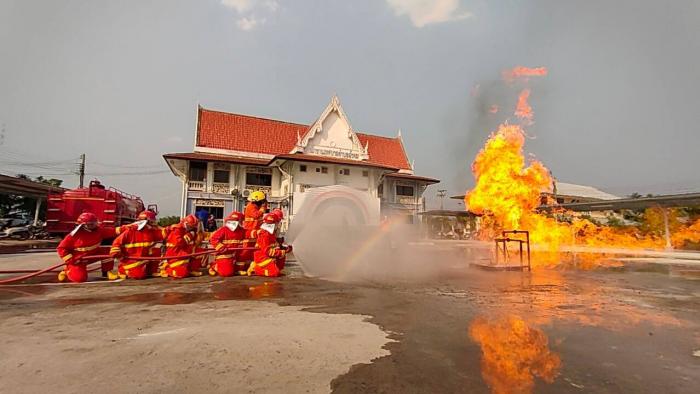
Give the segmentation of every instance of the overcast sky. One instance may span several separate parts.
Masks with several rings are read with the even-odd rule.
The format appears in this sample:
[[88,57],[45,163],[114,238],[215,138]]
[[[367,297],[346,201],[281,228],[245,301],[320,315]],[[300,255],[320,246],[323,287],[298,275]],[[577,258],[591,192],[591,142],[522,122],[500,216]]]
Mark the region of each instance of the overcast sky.
[[[88,178],[98,177],[106,183],[158,203],[165,214],[178,212],[180,192],[179,180],[167,172],[162,153],[192,151],[198,103],[208,108],[304,123],[313,122],[336,92],[356,130],[394,137],[400,127],[410,158],[415,160],[417,174],[441,178],[449,194],[460,194],[474,182],[468,167],[489,133],[512,114],[517,91],[499,81],[502,71],[517,65],[549,68],[549,76],[531,82],[535,123],[528,128],[527,151],[545,163],[561,181],[592,185],[620,195],[635,191],[659,193],[700,190],[700,76],[700,2],[689,0],[659,1],[594,1],[340,0],[62,1],[0,0],[0,125],[0,173],[60,174],[68,186],[76,186],[77,176],[65,175],[81,153],[88,153]],[[487,113],[491,104],[500,105],[497,116]],[[142,175],[105,175],[137,172]],[[437,188],[427,191],[432,198]]]

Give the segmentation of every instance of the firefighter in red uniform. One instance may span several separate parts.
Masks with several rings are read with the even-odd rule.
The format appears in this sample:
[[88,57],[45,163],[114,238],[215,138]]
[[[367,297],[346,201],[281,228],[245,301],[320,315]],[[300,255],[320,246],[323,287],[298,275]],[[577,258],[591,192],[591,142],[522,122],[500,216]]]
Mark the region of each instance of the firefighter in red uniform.
[[[82,257],[99,254],[101,242],[105,239],[113,238],[120,232],[120,226],[115,229],[111,228],[103,228],[99,226],[97,217],[92,213],[85,212],[80,215],[77,220],[77,227],[63,239],[57,248],[58,255],[65,261],[66,265],[63,271],[58,274],[58,280],[63,281],[67,278],[72,282],[85,282],[87,279],[87,272],[86,265],[90,261],[81,261]],[[113,267],[113,262],[102,263],[102,272],[109,272]]]
[[[268,209],[268,205],[265,193],[261,191],[255,191],[250,194],[248,199],[249,201],[245,209],[245,217],[243,225],[246,233],[246,241],[242,246],[250,248],[254,248],[258,233],[263,221],[263,217]],[[242,251],[239,255],[239,261],[251,262],[253,259],[253,251]]]
[[188,215],[178,224],[171,226],[168,232],[166,240],[166,248],[165,257],[174,257],[167,260],[161,272],[161,276],[165,277],[182,278],[189,276],[194,258],[190,257],[179,257],[191,254],[202,240],[199,235],[201,225],[199,220],[193,215]]
[[225,220],[224,226],[215,231],[211,236],[209,241],[218,253],[213,264],[209,267],[209,274],[213,276],[217,274],[224,277],[232,276],[236,273],[243,275],[247,274],[247,266],[248,262],[238,259],[242,251],[227,250],[231,248],[238,248],[244,246],[246,232],[240,224],[245,219],[242,213],[234,211]]
[[148,210],[140,213],[138,217],[139,221],[128,227],[128,229],[115,239],[110,250],[110,256],[120,259],[118,274],[108,273],[110,279],[124,278],[143,279],[157,272],[158,261],[153,261],[139,260],[143,257],[157,257],[161,254],[156,251],[156,244],[162,243],[167,233],[167,229],[161,228],[155,224],[156,214],[152,211]]
[[276,235],[276,231],[280,221],[279,213],[270,213],[265,216],[258,235],[256,245],[257,250],[254,253],[254,260],[247,272],[249,276],[254,273],[259,276],[273,277],[280,276],[285,264],[286,254],[292,251],[291,245],[284,245],[279,242]]

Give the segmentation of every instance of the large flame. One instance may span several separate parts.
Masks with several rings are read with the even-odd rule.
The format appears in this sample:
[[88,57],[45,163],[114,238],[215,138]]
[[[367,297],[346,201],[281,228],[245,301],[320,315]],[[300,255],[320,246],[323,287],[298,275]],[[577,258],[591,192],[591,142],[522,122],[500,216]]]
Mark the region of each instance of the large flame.
[[[483,215],[479,235],[481,239],[490,240],[499,235],[502,230],[529,230],[531,242],[554,253],[554,261],[548,258],[539,261],[546,263],[558,261],[556,254],[562,245],[576,245],[583,246],[662,249],[667,245],[662,233],[645,231],[636,227],[619,227],[601,226],[568,212],[558,212],[569,217],[564,221],[555,220],[556,215],[539,214],[534,210],[543,203],[543,193],[552,193],[553,180],[548,169],[539,161],[532,159],[526,161],[524,153],[525,133],[521,125],[504,123],[492,134],[473,162],[472,169],[476,183],[473,189],[466,194],[465,201],[467,209],[474,213]],[[674,246],[681,246],[688,242],[700,242],[700,221],[693,224],[676,228],[671,240]],[[515,114],[526,125],[532,124],[533,112],[528,102],[531,91],[526,88],[520,93]],[[509,81],[519,78],[526,81],[528,77],[547,75],[547,68],[529,68],[519,66],[504,73],[504,80]]]
[[494,394],[507,393],[528,393],[533,392],[535,377],[538,377],[549,383],[553,382],[561,367],[561,358],[555,353],[551,352],[548,346],[548,339],[544,332],[536,328],[528,326],[524,320],[514,315],[494,321],[489,321],[483,318],[478,318],[472,322],[469,328],[469,336],[481,347],[482,355],[481,368],[482,376]]

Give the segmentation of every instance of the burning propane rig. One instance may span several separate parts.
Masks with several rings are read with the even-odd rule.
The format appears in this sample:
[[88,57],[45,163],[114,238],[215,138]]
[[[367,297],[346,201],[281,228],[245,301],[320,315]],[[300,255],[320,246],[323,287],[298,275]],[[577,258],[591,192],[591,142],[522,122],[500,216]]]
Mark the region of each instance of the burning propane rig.
[[[510,85],[518,83],[526,86],[520,92],[514,113],[516,123],[503,122],[490,136],[471,165],[476,184],[464,197],[465,205],[470,212],[482,216],[478,236],[480,240],[495,242],[494,266],[507,265],[512,254],[519,256],[519,269],[530,268],[530,242],[533,246],[534,266],[561,264],[562,250],[571,250],[572,246],[587,247],[577,258],[593,263],[601,258],[599,248],[611,248],[664,250],[667,241],[662,237],[643,233],[634,228],[618,229],[597,224],[590,220],[573,215],[563,209],[554,209],[547,212],[538,212],[537,208],[542,204],[542,192],[552,192],[554,179],[543,163],[532,157],[525,159],[524,148],[527,135],[524,127],[534,124],[534,114],[528,101],[531,91],[527,84],[530,78],[547,76],[547,69],[543,67],[536,68],[518,67],[503,73],[503,81]],[[700,240],[700,220],[678,228],[671,237],[675,241],[683,239]],[[557,219],[567,215],[567,222]],[[527,258],[522,254],[527,250]]]

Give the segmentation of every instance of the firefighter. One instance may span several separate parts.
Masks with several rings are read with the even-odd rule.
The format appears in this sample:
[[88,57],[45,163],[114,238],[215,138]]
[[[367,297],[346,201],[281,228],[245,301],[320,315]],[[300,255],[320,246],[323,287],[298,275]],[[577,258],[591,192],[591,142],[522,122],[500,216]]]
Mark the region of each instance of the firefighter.
[[174,257],[167,260],[160,272],[163,277],[183,278],[190,275],[194,258],[190,257],[179,257],[191,254],[197,247],[202,239],[200,235],[201,223],[199,219],[193,215],[188,215],[180,223],[170,227],[166,239],[166,248],[165,257]]
[[[99,226],[97,217],[92,213],[84,212],[77,219],[77,225],[61,242],[57,248],[58,255],[65,261],[66,265],[63,271],[58,274],[58,281],[64,281],[66,278],[72,282],[85,282],[87,279],[87,272],[86,265],[89,261],[81,261],[82,257],[99,254],[101,242],[106,239],[115,237],[120,232],[120,227],[114,228],[104,228]],[[112,270],[113,262],[102,263],[102,269],[104,273]]]
[[254,260],[247,272],[248,276],[254,274],[260,276],[273,277],[280,276],[285,264],[286,254],[292,251],[292,246],[282,244],[278,241],[277,234],[278,227],[281,219],[277,213],[270,213],[265,216],[257,237],[255,248],[259,248],[254,253]]
[[227,249],[241,247],[245,244],[246,232],[241,224],[244,219],[244,215],[240,212],[234,211],[225,219],[224,226],[215,231],[211,236],[209,241],[218,253],[213,264],[209,267],[209,274],[213,276],[217,274],[224,277],[232,276],[236,273],[243,275],[247,275],[247,266],[248,262],[238,259],[242,251],[234,251]]
[[124,278],[143,279],[158,272],[158,261],[153,261],[139,260],[139,258],[146,257],[159,257],[160,253],[156,248],[158,243],[162,243],[167,234],[167,229],[161,228],[155,223],[156,215],[153,211],[147,210],[140,213],[137,222],[130,226],[119,236],[114,241],[110,250],[110,256],[120,260],[117,274],[110,272],[108,274],[110,279]]
[[[248,200],[249,202],[245,209],[245,217],[243,225],[246,233],[246,241],[243,246],[249,248],[253,248],[255,245],[259,229],[262,224],[264,216],[268,209],[268,205],[265,193],[261,191],[254,191],[249,196]],[[239,256],[239,260],[249,262],[253,260],[253,251],[242,251]]]

